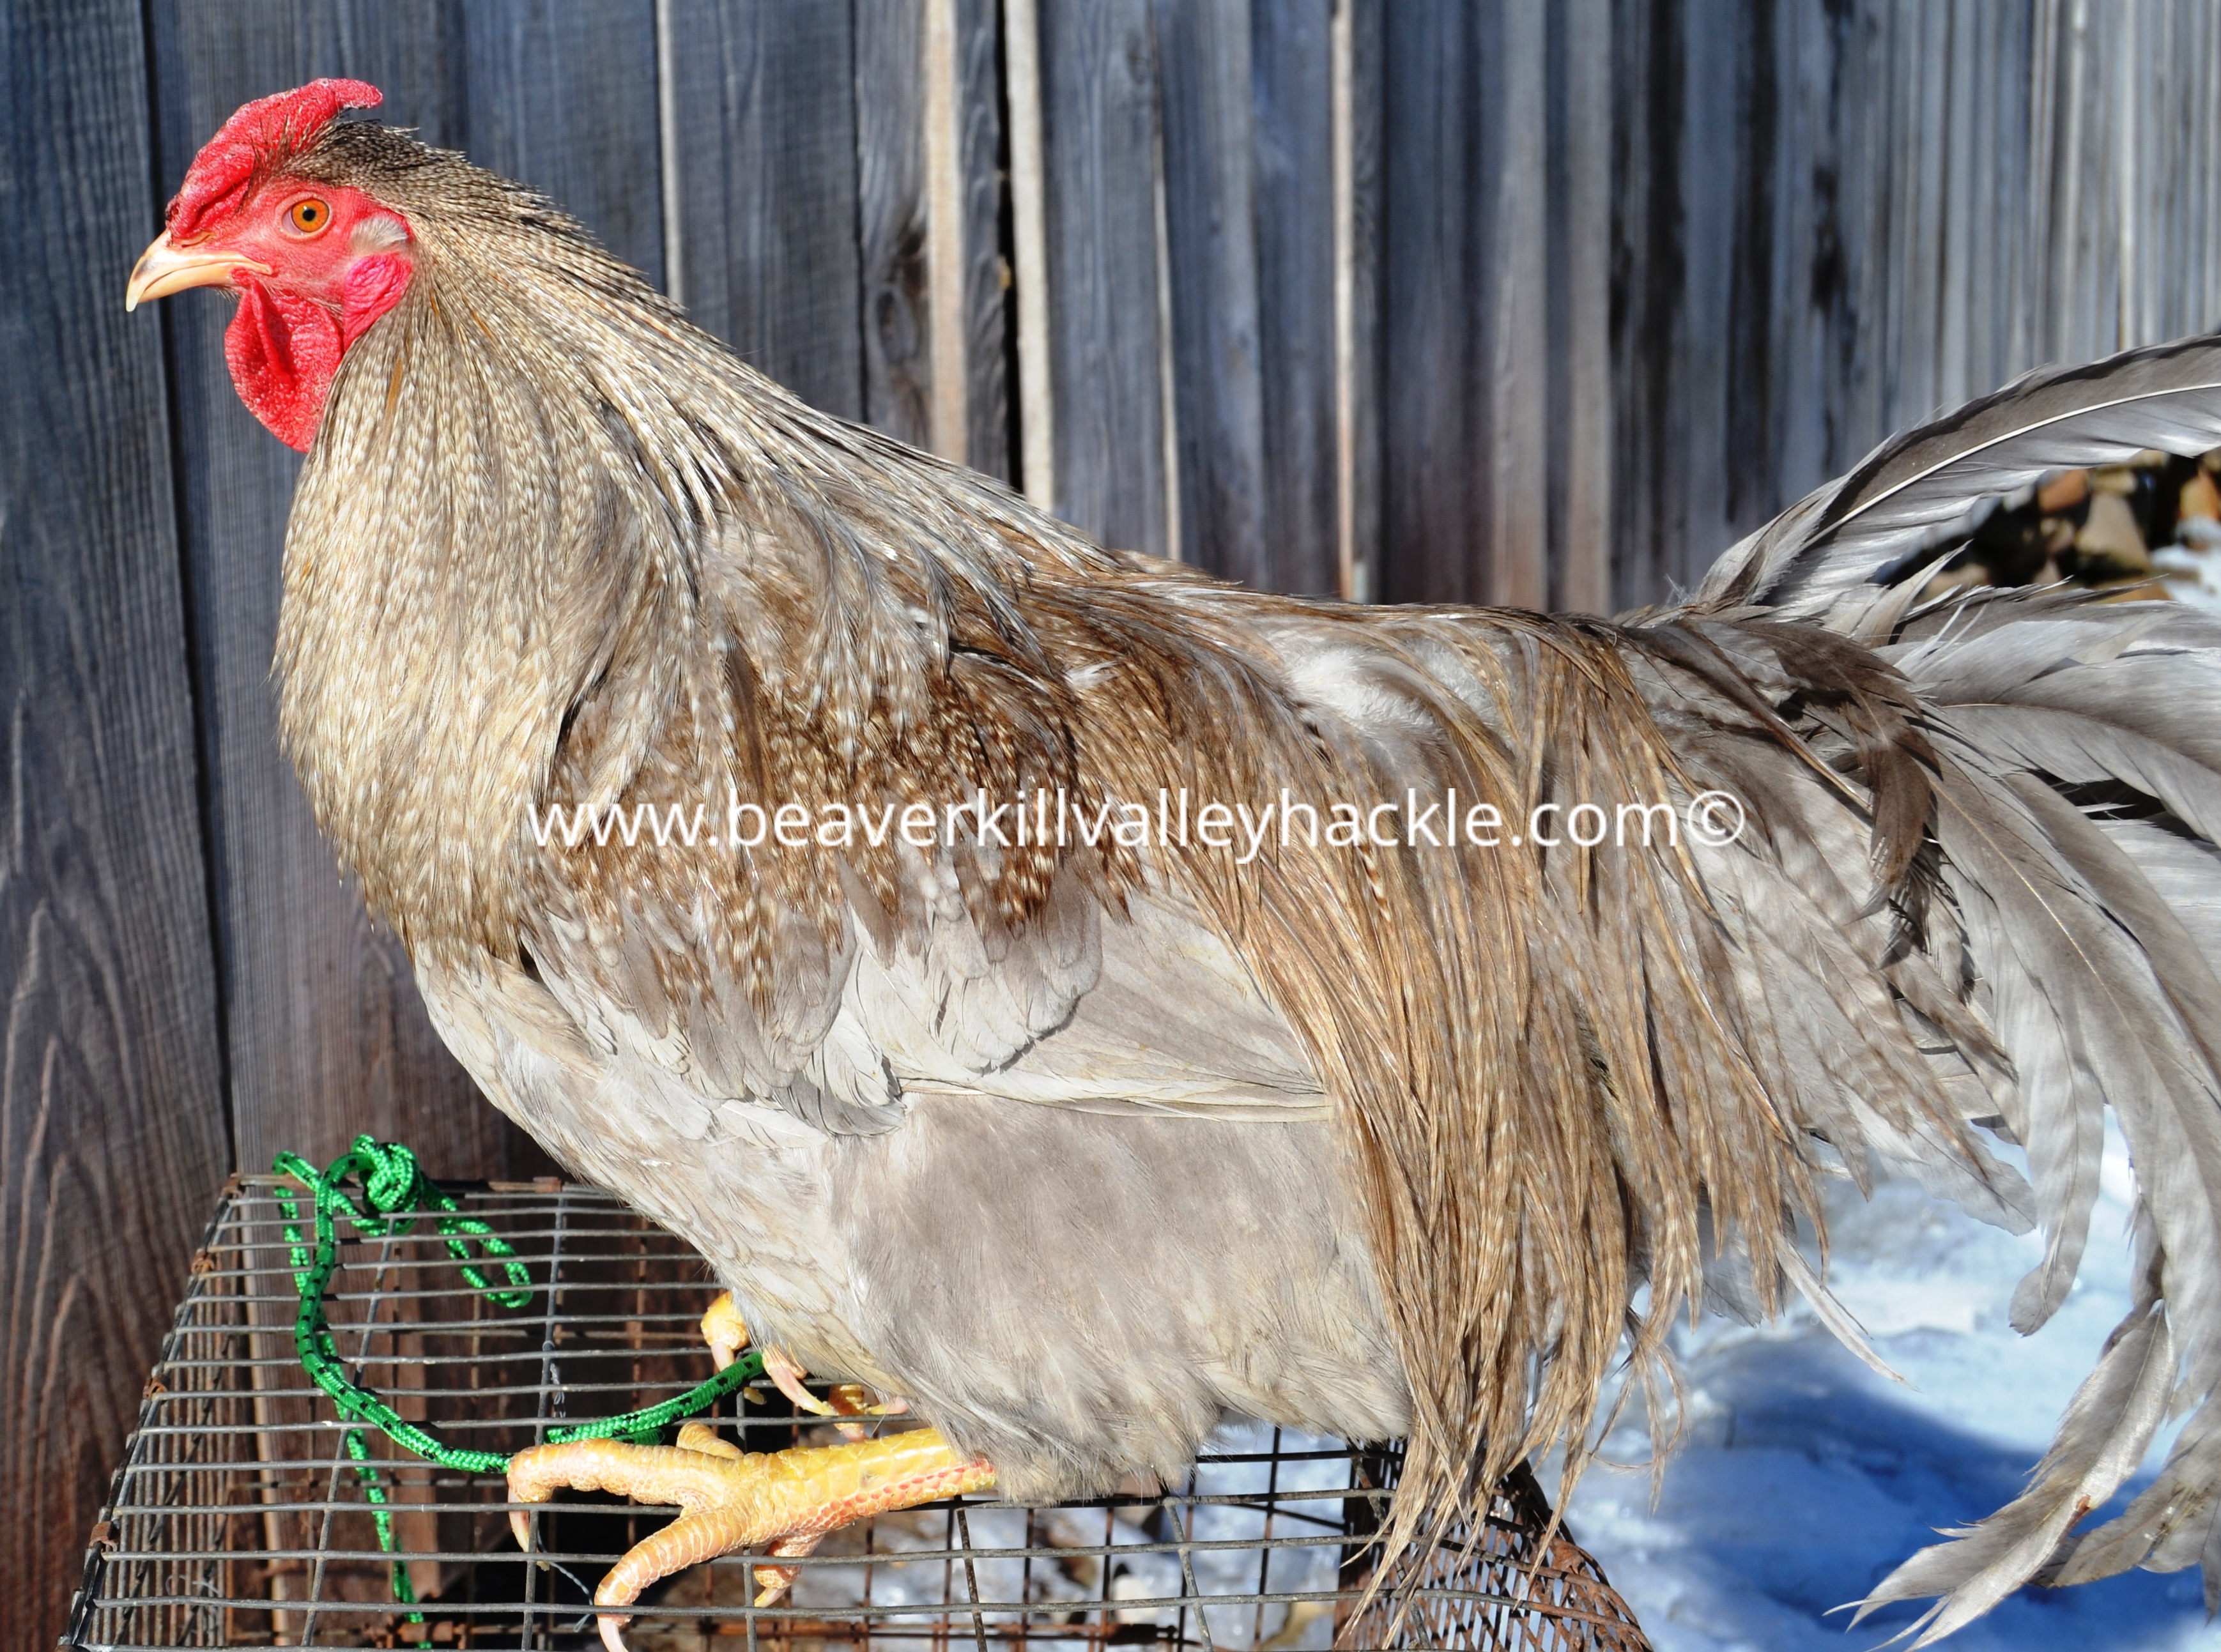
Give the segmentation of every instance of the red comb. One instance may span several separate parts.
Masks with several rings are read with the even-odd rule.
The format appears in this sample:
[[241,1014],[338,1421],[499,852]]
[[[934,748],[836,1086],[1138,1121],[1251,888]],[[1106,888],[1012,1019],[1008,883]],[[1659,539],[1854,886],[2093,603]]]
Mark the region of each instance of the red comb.
[[258,173],[280,163],[329,125],[343,110],[375,107],[384,101],[377,87],[358,80],[326,78],[243,104],[198,153],[167,213],[167,225],[173,239],[190,240],[210,217],[228,210]]

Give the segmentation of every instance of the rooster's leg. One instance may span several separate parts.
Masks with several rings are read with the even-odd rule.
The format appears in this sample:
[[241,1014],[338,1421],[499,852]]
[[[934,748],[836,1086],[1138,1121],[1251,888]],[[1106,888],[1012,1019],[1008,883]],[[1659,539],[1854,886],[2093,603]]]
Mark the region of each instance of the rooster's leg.
[[[769,1454],[743,1453],[703,1424],[689,1424],[673,1447],[632,1446],[608,1441],[580,1441],[530,1448],[514,1455],[508,1468],[510,1500],[526,1505],[547,1501],[559,1489],[607,1490],[647,1502],[677,1505],[682,1514],[622,1556],[595,1592],[597,1607],[625,1607],[657,1579],[735,1549],[761,1546],[781,1557],[807,1555],[824,1536],[858,1519],[993,1486],[994,1471],[984,1460],[960,1458],[934,1428],[821,1448],[798,1448]],[[746,1344],[747,1333],[728,1298],[720,1298],[703,1323],[722,1367]],[[759,1568],[760,1605],[767,1605],[792,1583],[797,1571],[791,1566]],[[607,1611],[599,1616],[600,1636],[611,1652],[623,1652],[619,1630],[628,1615]],[[520,1548],[529,1549],[529,1515],[521,1508],[510,1515]],[[863,1411],[856,1394],[842,1390],[831,1410],[852,1415]]]

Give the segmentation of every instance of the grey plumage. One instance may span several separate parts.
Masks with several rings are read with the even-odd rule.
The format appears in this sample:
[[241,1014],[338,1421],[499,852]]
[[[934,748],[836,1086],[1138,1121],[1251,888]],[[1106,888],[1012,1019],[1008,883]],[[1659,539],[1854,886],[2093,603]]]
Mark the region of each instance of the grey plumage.
[[[285,735],[322,823],[410,951],[440,1030],[489,1093],[575,1171],[622,1191],[703,1249],[758,1330],[818,1370],[904,1394],[1015,1495],[1106,1489],[1128,1471],[1176,1472],[1224,1412],[1412,1442],[1392,1537],[1438,1531],[1519,1457],[1557,1442],[1578,1473],[1612,1361],[1656,1367],[1665,1323],[1712,1287],[1765,1314],[1803,1290],[1848,1334],[1793,1248],[1820,1174],[1909,1173],[1994,1222],[2044,1227],[2048,1253],[2014,1303],[2024,1330],[2055,1310],[2080,1261],[2108,1105],[2136,1160],[2141,1294],[2022,1499],[1899,1569],[1871,1599],[1939,1596],[1924,1637],[1944,1634],[2025,1580],[2202,1562],[2217,1586],[2221,1228],[2221,623],[2167,607],[1987,591],[1924,606],[1894,572],[2047,468],[2221,442],[2221,344],[2202,341],[2030,379],[1893,444],[1730,553],[1690,603],[1613,623],[1476,610],[1359,610],[1261,596],[1096,546],[990,483],[811,411],[748,371],[537,198],[377,128],[305,135],[286,166],[366,191],[410,223],[413,285],[347,351],[294,507],[278,660]],[[536,840],[526,823],[551,804],[891,803],[1061,789],[1085,811],[1185,787],[1201,798],[1487,799],[1516,823],[1535,806],[1740,797],[1751,823],[1736,841],[1467,849],[1273,845],[1254,858],[1169,844],[848,843],[786,854]],[[2124,1480],[2169,1407],[2194,1411],[2165,1471],[2120,1522],[2078,1536],[2074,1523]],[[2026,1181],[1982,1145],[1989,1130],[2026,1146]]]

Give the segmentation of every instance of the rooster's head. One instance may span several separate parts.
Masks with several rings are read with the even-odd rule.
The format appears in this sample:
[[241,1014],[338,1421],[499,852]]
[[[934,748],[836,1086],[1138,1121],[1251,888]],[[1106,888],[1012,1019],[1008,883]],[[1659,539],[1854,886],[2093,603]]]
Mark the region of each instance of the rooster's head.
[[243,105],[199,152],[166,213],[166,228],[141,257],[129,278],[125,307],[194,286],[219,285],[239,294],[239,309],[227,333],[226,358],[239,394],[250,411],[287,445],[306,451],[316,432],[341,358],[363,331],[398,302],[412,275],[410,228],[400,214],[360,191],[302,169],[344,109],[372,107],[383,101],[379,90],[358,80],[323,79]]

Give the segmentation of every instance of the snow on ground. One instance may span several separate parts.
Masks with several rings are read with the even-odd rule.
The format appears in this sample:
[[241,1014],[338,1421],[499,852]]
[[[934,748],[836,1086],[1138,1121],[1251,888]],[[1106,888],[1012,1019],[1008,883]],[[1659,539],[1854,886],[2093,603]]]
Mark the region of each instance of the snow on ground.
[[[1803,1311],[1764,1331],[1712,1317],[1679,1336],[1690,1417],[1686,1442],[1668,1463],[1655,1508],[1649,1472],[1591,1471],[1567,1511],[1575,1536],[1599,1561],[1660,1652],[1835,1652],[1877,1646],[1911,1623],[1918,1607],[1894,1607],[1847,1631],[1850,1613],[1826,1614],[1861,1595],[1943,1528],[1981,1517],[2014,1497],[2048,1443],[2059,1416],[2128,1305],[2128,1163],[2118,1133],[2112,1136],[2080,1281],[2055,1318],[2033,1338],[2021,1338],[2005,1321],[2013,1284],[2042,1255],[2037,1236],[2005,1235],[1900,1184],[1880,1188],[1870,1205],[1847,1187],[1831,1204],[1831,1285],[1908,1387],[1871,1373]],[[2026,1588],[1945,1643],[1955,1652],[2158,1652],[2221,1648],[2221,1630],[2207,1624],[2195,1570],[2162,1576],[2142,1572],[2066,1592]],[[1614,1435],[1607,1454],[1625,1461],[1647,1454],[1640,1419]],[[2138,1477],[2102,1516],[2116,1513],[2162,1460],[2170,1427]]]

